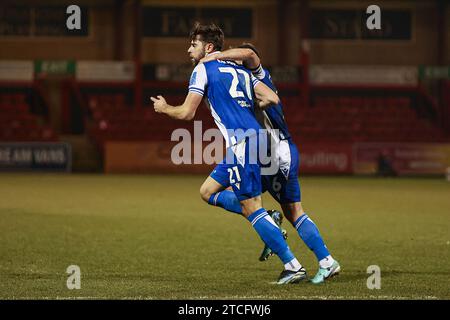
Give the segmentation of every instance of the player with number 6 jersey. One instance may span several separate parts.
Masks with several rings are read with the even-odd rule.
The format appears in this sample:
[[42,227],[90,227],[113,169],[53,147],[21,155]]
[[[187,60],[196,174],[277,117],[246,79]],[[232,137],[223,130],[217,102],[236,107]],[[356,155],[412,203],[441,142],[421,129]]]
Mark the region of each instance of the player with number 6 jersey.
[[[311,281],[316,284],[320,283],[338,274],[341,268],[339,263],[332,257],[322,238],[317,227],[302,208],[300,186],[298,180],[299,152],[289,133],[285,119],[282,104],[278,103],[269,107],[263,111],[263,116],[259,118],[262,126],[269,131],[277,132],[271,134],[272,141],[277,145],[276,161],[278,162],[279,169],[276,174],[262,176],[263,191],[268,191],[280,204],[286,217],[292,224],[305,244],[314,252],[319,263],[319,269],[316,275]],[[226,60],[239,61],[250,70],[255,77],[276,92],[276,88],[272,81],[269,71],[262,66],[257,50],[252,44],[246,43],[236,48],[221,52],[214,57],[210,56],[206,57],[202,61],[207,64],[214,58]],[[261,256],[260,260],[266,259],[271,252],[270,247],[266,245]],[[212,177],[219,181],[220,177],[219,173],[212,173]]]

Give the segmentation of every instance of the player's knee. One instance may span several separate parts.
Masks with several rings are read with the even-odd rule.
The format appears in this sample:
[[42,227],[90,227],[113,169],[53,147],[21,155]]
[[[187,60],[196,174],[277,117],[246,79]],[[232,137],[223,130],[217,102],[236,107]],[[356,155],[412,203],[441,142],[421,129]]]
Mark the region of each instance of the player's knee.
[[300,216],[304,214],[303,208],[302,207],[301,202],[294,202],[296,203],[283,204],[282,206],[283,212],[287,220],[294,224]]
[[210,191],[206,186],[202,185],[199,190],[201,198],[203,201],[208,202],[211,195],[211,193]]
[[240,202],[242,209],[242,214],[246,217],[250,216],[252,213],[261,208],[262,208],[262,203],[261,196],[256,196],[256,197],[249,199],[248,199],[241,201]]

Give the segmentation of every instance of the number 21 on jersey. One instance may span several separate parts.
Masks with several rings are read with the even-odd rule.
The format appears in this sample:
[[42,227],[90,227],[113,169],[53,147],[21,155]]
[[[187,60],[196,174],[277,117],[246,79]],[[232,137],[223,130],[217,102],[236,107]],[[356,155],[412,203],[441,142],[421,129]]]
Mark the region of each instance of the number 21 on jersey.
[[[223,73],[229,73],[233,76],[229,91],[230,95],[234,98],[245,98],[244,92],[237,89],[239,84],[245,88],[246,93],[246,97],[252,102],[252,94],[250,84],[250,77],[247,72],[243,70],[237,69],[230,67],[219,67],[219,71]],[[238,73],[243,75],[244,81],[241,81],[241,77],[239,77]]]
[[[241,179],[237,166],[235,166],[231,168],[228,168],[229,178],[229,180],[230,184],[234,184],[241,181]],[[233,177],[234,175],[235,177],[235,178]]]

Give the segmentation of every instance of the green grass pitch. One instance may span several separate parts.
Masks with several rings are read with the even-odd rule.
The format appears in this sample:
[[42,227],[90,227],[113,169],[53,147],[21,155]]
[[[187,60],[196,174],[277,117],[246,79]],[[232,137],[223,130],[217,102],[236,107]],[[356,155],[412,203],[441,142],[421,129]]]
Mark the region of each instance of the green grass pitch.
[[[394,179],[319,177],[304,177],[301,181],[304,208],[318,226],[331,252],[341,263],[342,274],[319,287],[307,282],[279,287],[273,283],[283,268],[276,256],[264,262],[257,261],[263,244],[250,224],[244,218],[207,205],[200,200],[198,189],[205,176],[107,175],[0,174],[0,299],[17,299],[93,298],[102,299],[450,299],[450,183],[443,179]],[[288,244],[312,277],[317,270],[315,257],[301,241],[292,226],[285,219],[284,226],[289,233]],[[81,270],[81,290],[69,290],[66,285],[68,275],[65,271],[69,265],[78,265]],[[366,285],[369,265],[378,265],[381,270],[381,289],[369,290]],[[265,208],[270,209],[279,207],[268,195],[264,195]]]

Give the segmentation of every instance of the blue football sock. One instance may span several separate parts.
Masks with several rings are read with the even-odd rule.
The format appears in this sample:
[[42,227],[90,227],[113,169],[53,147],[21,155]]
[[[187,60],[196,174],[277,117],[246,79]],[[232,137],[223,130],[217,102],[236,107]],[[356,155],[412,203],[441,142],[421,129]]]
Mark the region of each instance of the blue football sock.
[[304,242],[314,253],[319,261],[326,257],[330,254],[328,250],[323,241],[318,229],[311,219],[305,214],[304,214],[295,221],[294,226],[298,233],[300,237]]
[[289,248],[279,228],[268,214],[264,208],[262,208],[249,215],[248,219],[252,224],[254,228],[261,238],[269,247],[282,261],[285,264],[291,261],[295,258],[293,254]]
[[208,201],[209,204],[215,206],[221,207],[227,210],[228,211],[240,214],[242,213],[242,209],[239,201],[233,191],[227,190],[226,190],[212,194]]

